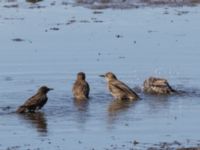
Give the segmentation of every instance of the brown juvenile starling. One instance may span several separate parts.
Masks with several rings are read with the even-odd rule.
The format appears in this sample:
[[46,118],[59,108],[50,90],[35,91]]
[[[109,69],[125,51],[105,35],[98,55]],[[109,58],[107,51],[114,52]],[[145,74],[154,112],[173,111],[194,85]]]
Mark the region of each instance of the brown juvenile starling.
[[73,87],[72,91],[75,99],[80,100],[85,100],[89,98],[89,95],[90,89],[89,85],[85,79],[86,78],[85,73],[81,72],[80,71],[77,75],[77,78],[73,86]]
[[111,72],[109,72],[104,75],[100,75],[100,77],[105,77],[106,80],[108,84],[107,83],[108,87],[108,88],[112,95],[115,99],[128,100],[135,100],[139,98],[139,96],[130,88],[125,84],[117,79],[117,77]]
[[167,80],[165,79],[153,77],[151,77],[145,80],[143,85],[144,87],[144,92],[151,94],[171,94],[175,92],[176,92],[169,84]]
[[35,110],[38,110],[42,108],[46,103],[48,99],[47,95],[48,91],[53,90],[52,88],[49,88],[45,86],[41,86],[43,87],[40,87],[38,91],[35,95],[31,97],[22,105],[17,109],[17,113],[33,112],[35,112]]

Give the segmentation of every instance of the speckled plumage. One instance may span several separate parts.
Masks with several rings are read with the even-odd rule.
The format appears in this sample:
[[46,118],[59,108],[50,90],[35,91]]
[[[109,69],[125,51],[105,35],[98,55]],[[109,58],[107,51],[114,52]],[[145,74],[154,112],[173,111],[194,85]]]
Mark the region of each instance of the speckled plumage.
[[144,87],[144,92],[152,94],[171,94],[175,92],[174,88],[173,90],[172,88],[169,84],[167,80],[165,79],[155,77],[151,77],[145,80],[143,85]]
[[139,96],[130,88],[124,83],[122,81],[118,80],[116,76],[111,72],[106,73],[105,75],[101,75],[101,77],[105,77],[105,78],[107,81],[107,85],[110,92],[112,96],[116,99],[120,99],[125,100],[123,99],[130,100],[135,100],[139,98]]
[[72,91],[75,99],[80,100],[85,100],[89,98],[89,95],[90,89],[89,85],[85,79],[86,77],[85,78],[85,73],[81,72],[80,71],[77,75],[77,78],[74,84],[73,85]]

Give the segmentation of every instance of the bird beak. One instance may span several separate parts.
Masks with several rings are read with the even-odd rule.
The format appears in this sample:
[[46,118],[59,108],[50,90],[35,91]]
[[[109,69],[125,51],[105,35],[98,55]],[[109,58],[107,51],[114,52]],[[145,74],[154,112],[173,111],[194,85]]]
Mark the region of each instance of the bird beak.
[[99,75],[99,77],[105,77],[105,75]]
[[49,92],[51,90],[55,90],[53,88],[49,88]]

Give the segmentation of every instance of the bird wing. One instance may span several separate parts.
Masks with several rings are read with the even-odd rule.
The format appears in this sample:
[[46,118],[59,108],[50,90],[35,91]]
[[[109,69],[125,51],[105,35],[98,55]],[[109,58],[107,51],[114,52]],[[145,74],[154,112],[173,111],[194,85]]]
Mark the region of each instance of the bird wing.
[[74,95],[75,95],[79,94],[81,90],[80,86],[81,86],[80,82],[78,82],[76,81],[73,86],[73,89],[72,90]]
[[138,97],[138,95],[131,89],[125,84],[122,82],[118,80],[117,80],[110,82],[110,88],[109,86],[110,90],[114,90],[115,89],[111,87],[116,87],[114,88],[120,92],[122,92]]
[[37,94],[33,96],[28,99],[23,105],[23,106],[27,107],[36,106],[40,104],[42,100],[41,95]]
[[164,79],[157,78],[155,79],[154,79],[152,84],[153,86],[164,87],[168,86],[168,84],[166,80]]
[[82,87],[82,89],[85,96],[86,94],[87,99],[89,96],[90,88],[88,83],[86,82],[85,82]]
[[77,83],[76,81],[73,87],[73,91],[74,95],[78,95],[82,94],[88,98],[90,89],[89,85],[86,81],[82,82],[77,81]]

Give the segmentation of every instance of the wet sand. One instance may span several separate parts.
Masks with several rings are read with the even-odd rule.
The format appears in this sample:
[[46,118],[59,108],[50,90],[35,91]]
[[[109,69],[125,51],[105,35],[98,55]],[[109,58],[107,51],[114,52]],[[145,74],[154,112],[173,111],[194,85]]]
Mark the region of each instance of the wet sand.
[[[200,110],[200,83],[199,58],[200,54],[199,37],[200,15],[199,6],[192,7],[187,5],[180,7],[164,5],[126,9],[113,9],[113,7],[106,9],[91,9],[87,6],[79,6],[75,3],[61,1],[51,2],[43,1],[37,2],[12,1],[14,2],[0,1],[0,38],[1,44],[0,67],[0,103],[0,114],[1,118],[0,129],[0,149],[25,150],[29,149],[34,150],[61,150],[65,149],[76,150],[99,150],[106,149],[110,150],[145,149],[170,149],[199,147],[200,141],[200,121],[198,117]],[[173,88],[188,92],[184,94],[168,96],[157,96],[145,95],[139,89],[138,93],[143,99],[132,103],[115,102],[107,90],[105,81],[97,76],[108,71],[113,71],[119,78],[132,88],[140,89],[144,80],[150,76],[156,76],[168,79]],[[35,114],[21,115],[14,113],[18,106],[37,91],[42,84],[56,89],[48,94],[50,100],[41,111]],[[91,88],[90,100],[86,102],[78,102],[73,100],[71,89],[78,71],[84,71]]]

